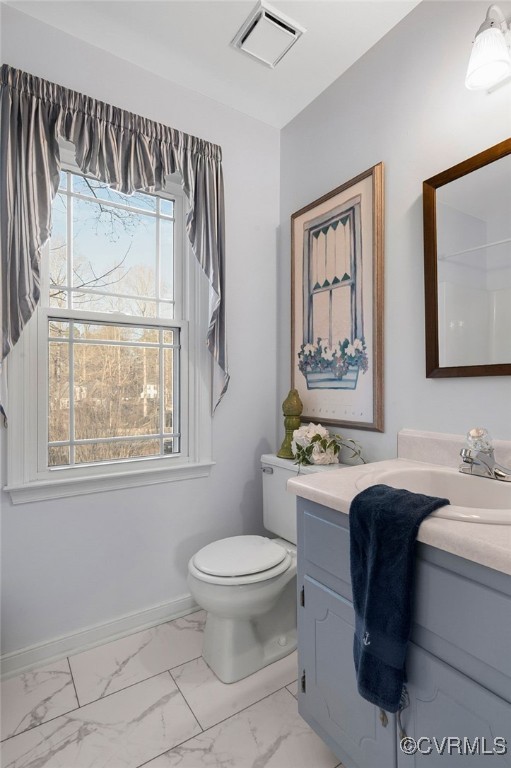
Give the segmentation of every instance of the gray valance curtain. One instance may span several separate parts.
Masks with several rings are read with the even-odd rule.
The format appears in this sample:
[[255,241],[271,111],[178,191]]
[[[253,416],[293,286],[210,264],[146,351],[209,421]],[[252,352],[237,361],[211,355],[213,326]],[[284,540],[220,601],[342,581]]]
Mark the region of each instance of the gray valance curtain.
[[2,275],[2,359],[7,355],[18,339],[23,328],[34,312],[40,297],[40,252],[51,232],[51,205],[58,188],[60,168],[58,138],[62,137],[74,144],[77,164],[84,173],[89,173],[119,191],[129,194],[137,190],[153,192],[163,189],[167,175],[180,173],[183,188],[191,206],[187,221],[187,231],[195,254],[208,279],[210,287],[208,346],[220,370],[220,376],[214,376],[214,404],[218,403],[227,388],[229,377],[227,368],[224,293],[224,204],[221,150],[218,146],[86,96],[3,64],[1,71],[0,94],[0,240]]

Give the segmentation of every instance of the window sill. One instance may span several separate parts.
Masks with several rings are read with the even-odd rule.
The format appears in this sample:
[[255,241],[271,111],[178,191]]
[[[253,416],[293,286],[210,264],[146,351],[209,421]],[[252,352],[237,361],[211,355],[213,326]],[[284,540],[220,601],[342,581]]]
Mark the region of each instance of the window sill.
[[47,500],[129,488],[192,479],[209,476],[211,468],[216,462],[199,462],[186,464],[170,468],[151,469],[93,476],[41,480],[21,485],[8,485],[3,489],[11,495],[11,500],[14,505]]

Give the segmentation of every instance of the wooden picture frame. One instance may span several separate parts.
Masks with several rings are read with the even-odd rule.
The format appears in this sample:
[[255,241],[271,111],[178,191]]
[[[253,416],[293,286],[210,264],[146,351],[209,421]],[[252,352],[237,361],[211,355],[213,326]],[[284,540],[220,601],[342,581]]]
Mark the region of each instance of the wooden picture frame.
[[291,349],[292,387],[298,390],[304,406],[302,420],[383,432],[383,260],[384,244],[383,163],[379,163],[293,214],[291,218],[291,248],[292,268],[291,291]]

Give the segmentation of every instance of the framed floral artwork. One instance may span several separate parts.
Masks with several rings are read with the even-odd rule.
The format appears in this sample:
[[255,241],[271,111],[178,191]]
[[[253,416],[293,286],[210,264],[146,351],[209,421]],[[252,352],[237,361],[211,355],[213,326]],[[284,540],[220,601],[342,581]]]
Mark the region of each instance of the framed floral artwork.
[[292,387],[297,389],[304,406],[302,420],[383,432],[383,163],[380,163],[293,214],[291,218],[292,268]]

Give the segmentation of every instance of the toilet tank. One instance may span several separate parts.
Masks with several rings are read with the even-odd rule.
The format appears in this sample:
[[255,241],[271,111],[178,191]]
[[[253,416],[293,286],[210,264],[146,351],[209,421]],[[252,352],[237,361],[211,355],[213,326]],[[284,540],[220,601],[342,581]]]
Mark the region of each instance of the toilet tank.
[[290,460],[280,458],[273,454],[261,455],[261,462],[263,482],[263,522],[266,529],[271,532],[294,544],[297,544],[296,513],[296,496],[286,491],[286,484],[289,479],[299,474],[307,474],[320,471],[339,471],[343,465],[315,465],[299,467]]

